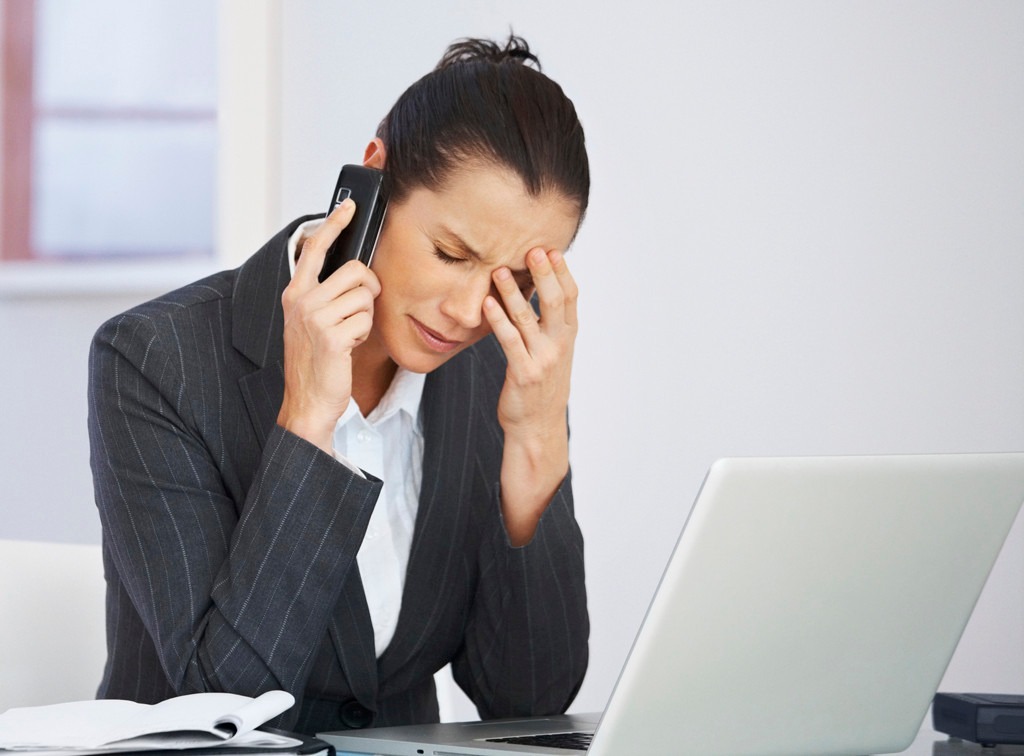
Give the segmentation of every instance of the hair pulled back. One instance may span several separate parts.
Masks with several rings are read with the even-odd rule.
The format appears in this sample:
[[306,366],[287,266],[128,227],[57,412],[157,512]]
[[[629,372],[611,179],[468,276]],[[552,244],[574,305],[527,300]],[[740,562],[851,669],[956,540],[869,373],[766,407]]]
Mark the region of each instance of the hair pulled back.
[[508,168],[518,175],[532,197],[550,190],[577,204],[581,221],[588,204],[590,177],[583,130],[573,104],[559,85],[542,73],[539,61],[523,38],[511,34],[504,46],[490,40],[465,38],[448,47],[436,68],[413,84],[400,96],[376,132],[386,147],[385,173],[393,201],[401,201],[416,187],[438,190],[462,163],[477,160]]

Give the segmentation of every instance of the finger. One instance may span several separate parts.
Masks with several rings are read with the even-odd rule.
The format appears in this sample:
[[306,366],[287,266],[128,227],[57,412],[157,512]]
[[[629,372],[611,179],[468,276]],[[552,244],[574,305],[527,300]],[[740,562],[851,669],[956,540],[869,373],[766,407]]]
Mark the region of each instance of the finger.
[[494,334],[502,348],[510,365],[522,364],[530,357],[524,340],[519,328],[510,320],[507,314],[495,297],[489,295],[484,298],[483,308],[484,314]]
[[345,321],[359,313],[368,313],[372,315],[374,308],[374,298],[371,292],[365,287],[360,286],[349,290],[340,296],[331,300],[314,305],[310,312],[310,319],[321,329],[327,329]]
[[324,332],[322,337],[325,348],[331,353],[336,354],[345,352],[362,343],[368,338],[373,323],[372,312],[360,311],[349,316],[332,328]]
[[316,285],[328,250],[333,242],[352,219],[355,211],[355,202],[348,198],[332,211],[318,230],[304,242],[293,278],[303,290]]
[[289,283],[282,295],[282,303],[286,324],[295,323],[310,333],[322,333],[331,329],[356,314],[362,312],[368,313],[372,317],[376,294],[368,286],[355,286],[336,295],[326,296],[324,292],[328,287],[326,283],[304,293],[296,292]]
[[321,293],[325,299],[331,299],[341,295],[346,291],[364,285],[375,297],[380,294],[381,287],[379,279],[375,273],[361,261],[351,259],[335,271],[323,281],[317,293]]
[[303,290],[301,282],[292,279],[282,293],[281,301],[286,317],[295,312],[310,314],[325,307],[330,307],[348,294],[361,291],[371,303],[381,292],[380,282],[376,274],[359,261],[351,261],[336,271],[321,284],[314,283],[311,287]]
[[510,270],[504,266],[494,271],[492,279],[504,305],[507,318],[527,339],[539,331],[538,318],[530,303],[524,296]]
[[555,250],[547,255],[550,264],[561,287],[563,300],[563,311],[564,321],[574,328],[578,327],[577,305],[579,292],[578,286],[565,261],[564,255],[561,251]]
[[526,259],[534,284],[540,305],[540,321],[542,329],[560,325],[565,323],[565,294],[560,281],[554,270],[548,253],[540,247],[530,251],[527,255]]

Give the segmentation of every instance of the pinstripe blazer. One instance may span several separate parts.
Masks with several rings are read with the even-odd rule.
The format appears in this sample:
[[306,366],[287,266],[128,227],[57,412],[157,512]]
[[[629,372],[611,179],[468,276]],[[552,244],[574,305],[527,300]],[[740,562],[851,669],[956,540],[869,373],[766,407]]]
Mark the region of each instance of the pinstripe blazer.
[[96,502],[101,516],[107,591],[107,663],[97,696],[151,702],[190,692],[218,690],[254,695],[275,687],[293,692],[299,702],[275,724],[303,731],[438,720],[432,674],[448,662],[484,718],[562,712],[572,701],[586,671],[588,631],[581,534],[574,517],[570,477],[563,481],[529,545],[511,548],[500,517],[498,483],[503,441],[495,407],[504,379],[504,354],[491,336],[428,375],[422,405],[425,440],[422,490],[397,632],[379,660],[355,557],[381,486],[379,479],[361,479],[324,452],[275,424],[283,394],[281,293],[288,280],[286,239],[306,217],[292,223],[237,270],[221,272],[112,318],[98,330],[89,355],[89,431]]

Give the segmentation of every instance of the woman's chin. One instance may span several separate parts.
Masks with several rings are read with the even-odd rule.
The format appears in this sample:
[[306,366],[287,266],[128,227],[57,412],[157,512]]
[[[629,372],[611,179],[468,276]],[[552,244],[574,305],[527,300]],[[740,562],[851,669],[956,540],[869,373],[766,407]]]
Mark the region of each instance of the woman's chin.
[[457,354],[462,351],[462,348],[444,353],[440,353],[421,349],[417,350],[411,349],[397,350],[391,354],[394,362],[404,369],[414,373],[429,373],[440,367]]

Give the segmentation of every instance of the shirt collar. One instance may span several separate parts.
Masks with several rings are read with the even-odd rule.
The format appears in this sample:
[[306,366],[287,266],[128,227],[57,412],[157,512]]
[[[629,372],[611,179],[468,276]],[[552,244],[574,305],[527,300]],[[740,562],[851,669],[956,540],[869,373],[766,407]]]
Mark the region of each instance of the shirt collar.
[[407,415],[417,432],[421,432],[419,412],[425,383],[426,375],[421,373],[414,373],[399,366],[392,382],[378,404],[366,418],[354,399],[350,402],[345,412],[339,419],[337,426],[341,427],[353,422],[357,422],[357,417],[365,425],[376,426],[384,423],[401,412]]
[[303,242],[317,231],[324,222],[324,218],[319,218],[314,220],[306,221],[298,226],[289,238],[287,249],[287,254],[289,266],[290,276],[294,276],[297,258],[297,254]]
[[418,423],[419,412],[426,376],[421,373],[414,373],[399,366],[395,375],[386,393],[367,419],[372,424],[382,423],[400,412],[404,412],[414,423]]

